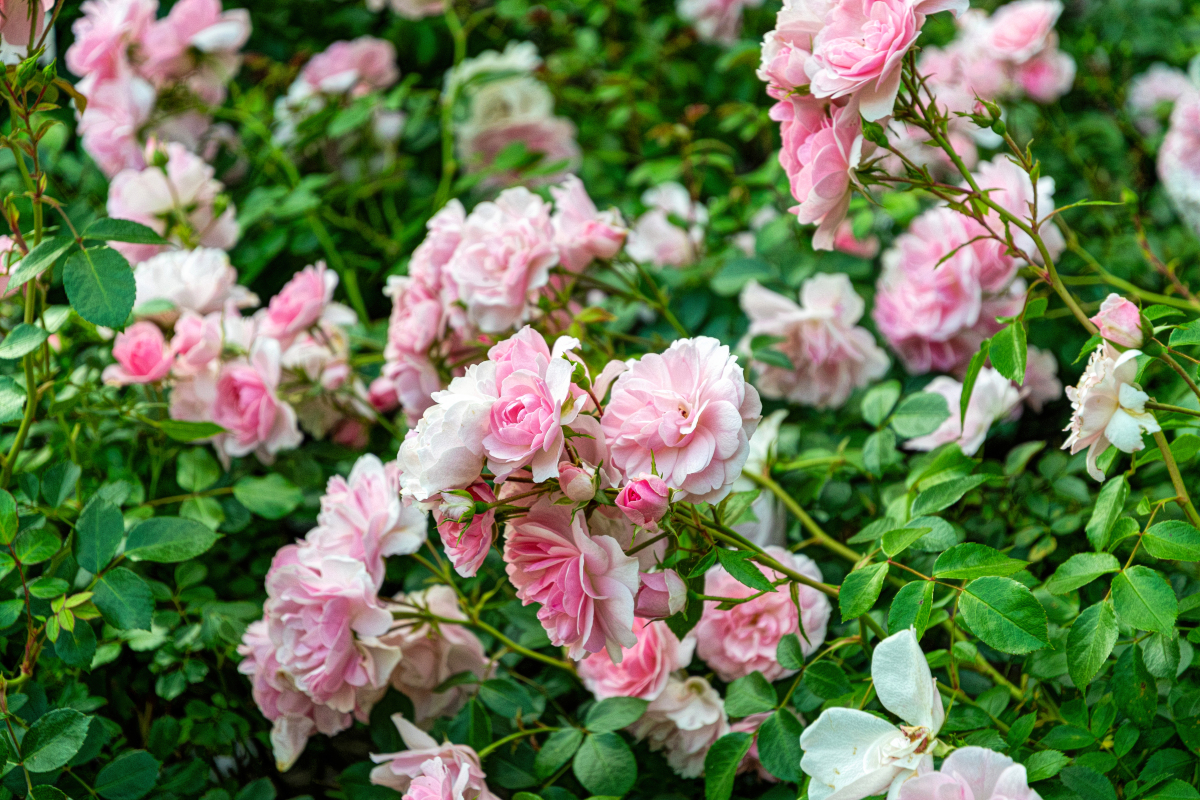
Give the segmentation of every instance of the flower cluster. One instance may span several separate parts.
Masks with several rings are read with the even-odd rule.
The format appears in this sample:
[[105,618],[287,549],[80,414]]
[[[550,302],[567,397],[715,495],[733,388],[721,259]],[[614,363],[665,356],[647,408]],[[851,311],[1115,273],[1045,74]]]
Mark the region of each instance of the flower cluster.
[[[676,182],[666,182],[644,192],[641,199],[648,210],[638,217],[629,233],[627,255],[636,261],[662,266],[685,267],[697,261],[702,252],[706,226],[709,220],[708,210],[704,205],[693,200],[685,187]],[[685,227],[672,222],[672,216]]]
[[223,103],[227,85],[241,66],[240,50],[250,35],[250,13],[244,9],[223,10],[219,0],[179,0],[162,19],[157,19],[158,0],[89,0],[82,7],[83,15],[73,25],[74,42],[65,54],[66,65],[82,79],[77,88],[89,100],[78,124],[84,147],[105,173],[111,177],[124,169],[141,169],[149,164],[143,147],[149,136],[181,144],[196,153],[213,140],[212,118],[201,109]]
[[559,286],[550,273],[579,274],[595,259],[611,259],[622,247],[626,231],[616,210],[598,212],[578,177],[568,176],[561,185],[551,188],[554,205],[521,187],[504,190],[495,201],[482,202],[468,215],[457,200],[451,201],[428,222],[428,234],[411,258],[408,277],[390,277],[387,291],[393,302],[382,374],[371,386],[371,402],[382,411],[400,405],[413,422],[432,404],[433,394],[466,365],[481,359],[491,336],[509,331],[544,314],[538,301],[553,294]]

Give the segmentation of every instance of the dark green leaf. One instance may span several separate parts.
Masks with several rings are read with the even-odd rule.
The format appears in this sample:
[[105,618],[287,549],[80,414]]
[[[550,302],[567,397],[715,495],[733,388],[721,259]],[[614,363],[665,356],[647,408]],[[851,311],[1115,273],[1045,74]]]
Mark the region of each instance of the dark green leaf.
[[907,584],[898,591],[891,605],[888,618],[888,630],[891,635],[910,627],[915,627],[918,640],[922,637],[928,625],[932,608],[934,589],[934,582],[917,580]]
[[824,699],[831,700],[847,694],[853,689],[844,671],[838,665],[826,660],[819,660],[809,665],[804,674],[803,681],[806,687],[815,695]]
[[967,585],[960,598],[959,608],[971,630],[987,644],[1003,652],[1022,654],[1047,647],[1049,643],[1046,612],[1030,590],[1018,582],[1004,577],[991,576],[976,579]]
[[1118,574],[1113,580],[1111,589],[1117,613],[1123,623],[1140,630],[1164,633],[1173,632],[1178,612],[1177,599],[1170,585],[1160,573],[1148,567],[1135,565]]
[[1059,773],[1066,765],[1070,763],[1071,759],[1061,752],[1056,750],[1043,750],[1031,754],[1024,763],[1027,774],[1027,781],[1031,783],[1053,777]]
[[782,636],[776,647],[776,657],[781,666],[789,670],[797,670],[802,668],[805,658],[799,636],[793,632]]
[[626,727],[637,721],[645,712],[648,702],[639,698],[627,697],[613,697],[600,701],[589,710],[585,723],[588,730],[594,733],[602,733],[618,730]]
[[141,560],[163,563],[174,563],[189,560],[207,551],[216,541],[218,537],[210,528],[194,520],[175,517],[153,517],[140,523],[130,531],[126,542],[125,555],[134,561]]
[[1102,575],[1119,571],[1120,563],[1111,553],[1077,553],[1061,564],[1045,585],[1046,590],[1053,594],[1063,595],[1088,584]]
[[54,556],[62,546],[62,542],[54,532],[45,528],[28,528],[18,534],[13,543],[13,549],[18,560],[25,565],[37,564],[47,560]]
[[572,765],[574,775],[584,787],[595,795],[618,797],[623,795],[634,786],[637,776],[636,760],[625,741],[616,733],[607,732],[588,735],[575,755]]
[[1019,747],[1027,741],[1032,731],[1037,719],[1037,712],[1030,712],[1018,718],[1010,727],[1009,731],[1006,735],[1005,740],[1011,749]]
[[92,499],[85,508],[79,518],[76,529],[76,559],[81,567],[94,574],[98,573],[112,560],[124,534],[124,521],[120,511],[115,505],[98,496]]
[[937,513],[955,504],[969,491],[975,488],[987,480],[987,475],[974,475],[953,479],[936,484],[919,494],[914,501],[911,511],[913,517]]
[[1103,666],[1117,639],[1117,625],[1115,612],[1111,600],[1105,600],[1086,609],[1076,620],[1070,630],[1067,643],[1067,657],[1068,671],[1074,684],[1081,689],[1090,683]]
[[727,688],[725,703],[726,713],[733,719],[773,710],[779,702],[774,688],[761,673],[756,671],[735,680]]
[[1156,717],[1158,702],[1157,686],[1153,677],[1146,667],[1140,650],[1135,644],[1126,648],[1115,664],[1111,686],[1117,706],[1139,727],[1145,729],[1152,725]]
[[741,583],[757,591],[773,591],[776,589],[757,566],[749,561],[754,554],[747,551],[718,548],[716,552],[721,566],[734,578]]
[[981,344],[980,349],[974,353],[968,363],[967,369],[963,378],[960,396],[960,420],[966,418],[967,409],[978,377],[986,361],[990,344],[990,340],[984,340]]
[[769,772],[784,781],[797,782],[800,777],[799,765],[802,754],[799,744],[799,738],[803,729],[793,712],[782,708],[763,721],[758,731],[757,740],[760,761]]
[[27,255],[10,268],[11,277],[8,286],[8,291],[14,291],[49,267],[74,244],[74,239],[68,236],[57,236],[44,239],[37,245],[31,249]]
[[34,722],[21,743],[21,757],[26,768],[33,773],[49,772],[67,764],[84,743],[91,718],[73,709],[61,708],[49,711]]
[[75,493],[76,485],[81,474],[81,468],[71,461],[60,462],[49,468],[43,476],[41,484],[41,491],[48,505],[53,508],[59,507]]
[[169,243],[162,236],[152,229],[142,224],[131,220],[112,218],[98,218],[88,225],[82,234],[83,238],[105,241],[115,241],[127,243],[155,245],[164,245]]
[[122,328],[132,309],[136,294],[136,286],[131,266],[119,252],[107,247],[97,247],[86,250],[77,250],[70,255],[63,269],[63,284],[72,307],[84,319],[96,325],[114,328]]
[[241,479],[234,485],[233,493],[236,499],[254,514],[270,520],[281,519],[291,513],[303,499],[303,492],[290,481],[277,473],[273,473],[261,478],[248,476]]
[[878,598],[889,567],[886,562],[867,565],[850,573],[844,580],[838,597],[839,607],[843,620],[855,619],[871,609]]
[[1079,766],[1071,766],[1062,770],[1059,774],[1059,779],[1079,796],[1091,800],[1117,800],[1117,794],[1111,783],[1106,777],[1087,767]]
[[107,622],[118,630],[150,630],[154,605],[153,596],[149,587],[138,575],[123,567],[117,567],[104,575],[95,585],[93,601]]
[[77,619],[73,630],[61,629],[58,637],[54,643],[54,649],[57,656],[69,667],[84,668],[89,668],[96,651],[96,639],[94,631],[88,622]]
[[733,785],[737,770],[753,742],[753,735],[743,732],[732,732],[726,734],[712,744],[705,757],[705,800],[729,800],[732,795]]
[[94,787],[97,793],[106,800],[138,800],[148,794],[157,781],[160,765],[154,757],[144,750],[133,750],[122,753],[101,769],[96,778]]
[[559,730],[551,734],[545,741],[535,757],[535,774],[539,780],[546,780],[556,772],[573,757],[583,740],[583,732],[575,728],[568,727]]
[[49,336],[48,332],[42,328],[30,324],[20,323],[0,343],[0,359],[17,359],[34,350],[44,342]]
[[1097,552],[1105,550],[1108,546],[1112,529],[1123,510],[1129,491],[1128,485],[1123,474],[1108,480],[1099,492],[1093,512],[1085,530],[1089,541]]
[[8,491],[0,489],[0,544],[6,545],[12,543],[17,534],[19,523],[17,508],[14,498]]
[[186,442],[191,442],[203,440],[224,432],[224,428],[214,423],[208,422],[197,422],[178,420],[161,420],[153,424],[170,438],[177,441]]
[[988,576],[1006,576],[1016,573],[1025,567],[1027,562],[1011,558],[988,546],[975,543],[962,543],[951,548],[939,556],[934,566],[934,577],[950,580],[968,580]]

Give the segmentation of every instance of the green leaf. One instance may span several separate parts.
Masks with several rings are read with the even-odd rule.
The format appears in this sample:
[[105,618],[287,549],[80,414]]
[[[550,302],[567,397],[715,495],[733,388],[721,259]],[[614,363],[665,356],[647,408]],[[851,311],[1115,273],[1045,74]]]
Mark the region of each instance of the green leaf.
[[1010,750],[1014,750],[1024,744],[1029,738],[1037,719],[1037,712],[1031,712],[1022,716],[1012,723],[1008,732],[1005,737],[1005,741],[1009,746]]
[[1110,781],[1105,777],[1091,768],[1080,766],[1071,766],[1062,770],[1059,774],[1059,779],[1080,797],[1090,800],[1117,800],[1117,794]]
[[220,477],[222,471],[208,448],[202,447],[197,447],[180,453],[176,462],[176,481],[183,490],[190,492],[200,492],[214,484]]
[[1154,789],[1151,794],[1146,795],[1146,800],[1197,800],[1200,796],[1200,791],[1196,787],[1181,780],[1175,779],[1161,787]]
[[984,340],[981,344],[980,349],[970,358],[962,383],[960,398],[960,420],[966,418],[967,409],[978,377],[986,361],[990,344],[989,340]]
[[67,795],[59,789],[51,785],[46,784],[42,785],[33,786],[30,793],[31,800],[70,800]]
[[1118,658],[1113,670],[1113,678],[1110,684],[1116,704],[1139,728],[1148,728],[1155,722],[1158,703],[1158,692],[1155,680],[1146,667],[1140,649],[1135,645],[1130,645]]
[[68,460],[56,464],[48,469],[43,476],[41,484],[41,491],[48,505],[53,508],[58,508],[75,493],[76,485],[81,474],[81,468]]
[[799,738],[803,728],[793,713],[786,709],[780,709],[765,720],[758,729],[757,740],[760,761],[770,774],[784,781],[797,782],[800,778],[799,764],[803,753],[799,746]]
[[478,697],[488,708],[503,718],[514,719],[537,716],[538,708],[529,692],[520,684],[508,678],[495,678],[482,683],[479,688]]
[[1068,672],[1073,682],[1081,691],[1092,681],[1103,666],[1115,644],[1118,632],[1115,612],[1111,600],[1105,600],[1088,608],[1080,614],[1070,629],[1067,642],[1067,660]]
[[88,622],[77,619],[73,630],[61,629],[58,637],[54,643],[54,649],[57,656],[69,667],[84,668],[89,667],[96,652],[96,638],[95,633]]
[[716,553],[721,566],[734,578],[741,583],[757,591],[771,592],[776,589],[755,564],[748,562],[755,555],[747,551],[717,548]]
[[141,577],[124,567],[118,567],[106,573],[95,585],[93,601],[101,613],[105,621],[119,630],[150,630],[154,604],[153,596],[149,587]]
[[1163,633],[1173,632],[1178,612],[1177,599],[1170,585],[1160,573],[1148,567],[1135,565],[1118,574],[1113,580],[1111,588],[1117,614],[1123,623],[1139,630]]
[[49,336],[48,332],[42,328],[30,324],[20,323],[0,343],[0,359],[17,359],[34,350],[44,342]]
[[1010,324],[991,337],[989,353],[993,366],[1005,377],[1019,385],[1023,384],[1026,367],[1027,353],[1027,343],[1024,325],[1018,321]]
[[112,559],[124,535],[124,520],[118,507],[96,495],[85,507],[77,522],[75,543],[76,559],[82,568],[94,574],[99,573]]
[[1170,346],[1191,345],[1200,343],[1200,320],[1193,320],[1186,325],[1172,330],[1169,340]]
[[1049,779],[1059,773],[1072,760],[1067,756],[1058,750],[1043,750],[1031,754],[1024,763],[1026,770],[1028,783]]
[[799,636],[793,632],[782,636],[776,647],[776,657],[781,666],[789,670],[798,670],[803,668],[805,658]]
[[901,459],[896,449],[896,434],[891,430],[887,428],[873,432],[863,444],[862,453],[863,464],[872,475],[882,476],[886,468]]
[[877,600],[887,573],[888,563],[877,563],[868,565],[851,572],[844,580],[838,597],[839,607],[843,621],[854,619],[869,611]]
[[57,236],[44,239],[37,245],[31,249],[27,255],[10,268],[10,280],[8,284],[8,291],[14,291],[49,267],[74,244],[74,239],[69,236]]
[[637,765],[633,754],[623,739],[616,733],[607,732],[588,735],[574,757],[571,770],[584,788],[596,795],[620,797],[633,788],[637,777]]
[[101,769],[96,778],[94,787],[97,793],[106,800],[138,800],[148,794],[157,781],[161,763],[144,750],[133,750],[122,753]]
[[261,478],[247,476],[239,480],[235,485],[233,491],[234,497],[253,513],[264,518],[274,520],[280,519],[293,512],[303,499],[303,493],[299,488],[278,473],[272,473]]
[[911,627],[915,628],[918,640],[922,637],[928,625],[932,608],[935,582],[918,580],[907,584],[898,591],[892,602],[888,618],[888,630],[891,635]]
[[1047,617],[1044,609],[1028,588],[1009,578],[990,576],[976,579],[966,586],[960,598],[959,609],[973,632],[989,646],[1006,653],[1023,654],[1049,646]]
[[988,546],[976,543],[965,543],[956,545],[940,555],[934,565],[934,577],[950,580],[966,580],[988,576],[1006,576],[1016,573],[1025,567],[1027,562],[1011,558]]
[[568,727],[559,730],[551,734],[545,741],[535,757],[534,767],[536,777],[540,780],[546,780],[556,772],[570,760],[580,747],[584,736],[583,732],[575,728]]
[[1097,552],[1105,550],[1108,546],[1112,529],[1123,509],[1128,496],[1129,487],[1123,474],[1106,481],[1099,493],[1090,519],[1085,529],[1089,541]]
[[174,563],[188,560],[208,551],[219,537],[206,526],[196,521],[175,517],[152,517],[141,522],[130,531],[126,542],[125,555],[132,560],[142,560],[163,563]]
[[805,671],[803,681],[808,690],[818,697],[827,700],[832,700],[845,695],[851,692],[852,687],[843,669],[833,662],[825,660],[813,662]]
[[732,732],[724,735],[709,748],[704,760],[705,790],[705,800],[729,800],[732,795],[733,786],[738,768],[753,743],[753,735],[745,732]]
[[730,718],[739,718],[773,710],[779,702],[774,688],[760,672],[756,671],[735,680],[727,688],[725,703],[725,710]]
[[222,426],[209,422],[198,422],[178,420],[162,420],[152,423],[170,438],[177,441],[186,442],[193,442],[207,439],[226,431]]
[[886,419],[894,407],[901,394],[901,386],[899,381],[890,380],[871,388],[865,393],[861,402],[861,412],[864,419],[869,425],[878,428]]
[[1040,441],[1026,442],[1015,447],[1008,453],[1005,462],[1004,475],[1009,476],[1015,476],[1023,472],[1031,459],[1038,453],[1045,448],[1045,442]]
[[0,376],[0,423],[12,422],[22,418],[26,399],[26,392],[9,376]]
[[18,532],[19,522],[17,509],[15,501],[11,494],[6,490],[0,489],[0,544],[7,545],[12,543]]
[[155,245],[165,245],[169,242],[155,231],[143,224],[130,220],[114,218],[98,218],[88,225],[82,234],[82,238],[106,241],[115,241],[127,243]]
[[984,483],[989,478],[985,475],[973,475],[948,480],[934,485],[918,494],[912,505],[911,516],[915,517],[937,513],[955,504],[969,491]]
[[618,730],[626,727],[637,721],[644,714],[648,704],[646,700],[630,697],[611,697],[596,703],[589,711],[584,724],[590,732],[597,733],[603,733]]
[[883,536],[881,544],[886,555],[892,558],[904,552],[910,546],[930,532],[933,528],[923,527],[905,527],[886,532]]
[[1184,521],[1173,520],[1157,523],[1149,528],[1142,540],[1143,547],[1155,558],[1180,561],[1200,561],[1200,531]]
[[467,725],[467,744],[478,751],[490,744],[492,736],[491,721],[486,706],[476,697],[471,699],[462,713],[466,715]]
[[119,252],[107,247],[97,247],[86,250],[76,250],[67,260],[63,270],[63,284],[72,307],[84,319],[96,325],[120,329],[125,323],[133,307],[136,294],[136,286],[132,270],[127,260]]
[[248,783],[239,790],[233,800],[275,800],[276,796],[276,791],[272,783],[270,778],[265,777],[254,780]]
[[62,542],[54,532],[45,528],[30,528],[18,534],[13,543],[13,549],[17,558],[22,564],[29,565],[40,563],[49,559],[55,555],[62,546]]
[[1052,594],[1063,595],[1082,587],[1103,575],[1120,571],[1120,564],[1116,557],[1109,553],[1077,553],[1060,565],[1044,586]]
[[919,392],[904,399],[893,413],[890,422],[892,429],[902,438],[910,438],[927,435],[937,429],[950,415],[948,405],[944,397],[938,394],[929,392]]
[[73,709],[61,708],[49,711],[34,722],[21,743],[22,762],[31,773],[49,772],[66,765],[81,747],[85,739],[91,718]]

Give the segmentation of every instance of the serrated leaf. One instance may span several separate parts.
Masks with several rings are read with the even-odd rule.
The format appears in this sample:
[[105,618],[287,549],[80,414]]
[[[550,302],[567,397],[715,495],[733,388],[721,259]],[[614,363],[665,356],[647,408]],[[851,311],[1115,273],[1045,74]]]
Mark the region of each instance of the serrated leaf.
[[125,556],[133,560],[142,560],[163,563],[176,563],[194,558],[210,549],[219,537],[210,528],[194,520],[167,516],[150,518],[141,522],[130,531],[126,542]]
[[545,741],[536,756],[534,764],[535,774],[539,780],[545,780],[554,774],[574,756],[582,742],[584,736],[583,732],[575,728],[568,727],[559,730],[551,734]]
[[960,396],[960,419],[966,419],[967,409],[978,377],[987,359],[990,342],[985,339],[981,344],[980,348],[969,360],[966,372],[963,378]]
[[1170,585],[1162,575],[1149,567],[1135,565],[1118,574],[1113,580],[1111,588],[1117,614],[1123,623],[1139,630],[1163,633],[1173,632],[1178,612],[1177,599]]
[[1119,475],[1106,482],[1099,492],[1092,514],[1085,529],[1088,540],[1097,552],[1105,550],[1109,546],[1111,532],[1125,505],[1129,489],[1124,475]]
[[602,700],[593,706],[589,711],[584,724],[590,732],[600,733],[618,730],[626,727],[637,721],[644,714],[648,704],[646,700],[631,697],[615,697]]
[[912,505],[911,516],[915,517],[934,514],[955,504],[968,492],[982,484],[988,479],[986,475],[972,475],[953,479],[936,484],[918,494]]
[[41,327],[20,322],[0,343],[0,359],[17,359],[37,349],[41,344],[47,340],[49,333]]
[[1027,775],[1027,782],[1030,783],[1051,778],[1058,774],[1072,760],[1067,756],[1058,750],[1042,750],[1031,754],[1024,762]]
[[1068,672],[1074,684],[1082,690],[1090,683],[1103,666],[1115,644],[1118,632],[1115,612],[1111,600],[1106,600],[1089,607],[1080,614],[1070,629],[1067,642],[1067,658]]
[[803,728],[796,716],[786,709],[780,709],[765,720],[758,729],[757,740],[760,761],[770,774],[784,781],[795,782],[800,778],[799,764],[803,753],[799,746],[799,738]]
[[66,765],[81,747],[85,739],[91,718],[73,709],[62,708],[49,711],[37,719],[29,729],[21,744],[21,761],[31,773],[43,773],[52,771]]
[[755,554],[746,551],[717,548],[716,553],[721,566],[735,579],[741,583],[757,591],[763,591],[770,592],[776,589],[757,566],[748,560]]
[[794,633],[789,633],[780,638],[776,648],[776,658],[780,665],[789,670],[798,670],[803,668],[805,658],[799,636]]
[[1027,343],[1024,325],[1020,322],[1013,322],[992,336],[990,342],[989,355],[994,367],[1005,377],[1019,385],[1023,384],[1026,367],[1027,353]]
[[82,318],[96,325],[121,329],[132,310],[136,294],[136,286],[132,270],[127,260],[119,252],[107,247],[96,247],[85,250],[78,250],[69,255],[63,270],[63,284],[72,307]]
[[710,747],[705,757],[705,800],[729,800],[732,795],[733,785],[737,770],[753,742],[753,735],[743,732],[732,732],[724,735]]
[[84,509],[79,518],[76,529],[76,558],[80,566],[94,574],[99,573],[112,559],[124,535],[124,522],[121,512],[115,505],[100,497],[94,497]]
[[1178,520],[1173,520],[1157,523],[1148,529],[1142,539],[1142,546],[1155,558],[1180,561],[1200,561],[1200,530],[1185,522]]
[[1082,587],[1105,574],[1114,573],[1120,571],[1120,564],[1116,557],[1109,553],[1079,553],[1072,556],[1060,566],[1045,584],[1045,589],[1052,594],[1063,595]]
[[887,573],[888,563],[877,563],[865,566],[851,572],[844,580],[841,586],[838,599],[840,612],[844,621],[855,619],[870,610],[877,600]]
[[637,774],[636,760],[625,742],[617,733],[588,734],[574,757],[572,767],[575,776],[584,787],[595,795],[618,797],[629,791],[636,782]]
[[150,630],[154,603],[153,596],[149,587],[138,575],[122,566],[111,570],[98,580],[93,589],[94,593],[93,601],[107,622],[119,630]]
[[739,718],[773,710],[779,702],[774,688],[760,672],[756,671],[735,680],[728,686],[725,702],[725,709],[730,718]]
[[1011,558],[988,546],[976,543],[963,543],[954,546],[940,555],[934,565],[934,577],[950,580],[966,580],[988,576],[1006,576],[1016,573],[1025,567],[1027,562]]
[[1158,702],[1158,691],[1154,678],[1147,669],[1140,651],[1136,644],[1126,648],[1117,661],[1114,667],[1111,685],[1114,699],[1119,709],[1123,712],[1140,728],[1149,728],[1156,718]]
[[131,220],[115,218],[99,218],[91,222],[85,229],[81,237],[88,239],[150,245],[165,245],[169,242],[148,226]]
[[913,544],[930,532],[933,528],[925,527],[906,527],[889,531],[883,535],[881,544],[884,552],[889,558],[893,558],[902,553]]
[[960,598],[959,609],[973,632],[989,646],[1006,653],[1023,654],[1049,646],[1049,637],[1045,610],[1027,587],[1009,578],[990,576],[976,579],[966,586]]
[[58,236],[44,239],[29,251],[29,253],[10,268],[10,279],[7,290],[11,292],[21,287],[31,279],[39,275],[48,268],[74,244],[74,239],[68,236]]
[[904,399],[892,414],[890,424],[893,430],[902,438],[912,438],[929,434],[938,428],[950,415],[949,407],[944,397],[938,394],[929,392],[919,392]]
[[94,788],[99,795],[107,800],[139,800],[151,791],[157,781],[160,767],[158,760],[144,750],[132,750],[120,754],[111,762],[103,767],[97,775]]
[[918,641],[927,629],[931,613],[934,593],[934,582],[918,580],[908,583],[899,590],[892,602],[888,618],[888,630],[891,635],[910,627],[915,627]]

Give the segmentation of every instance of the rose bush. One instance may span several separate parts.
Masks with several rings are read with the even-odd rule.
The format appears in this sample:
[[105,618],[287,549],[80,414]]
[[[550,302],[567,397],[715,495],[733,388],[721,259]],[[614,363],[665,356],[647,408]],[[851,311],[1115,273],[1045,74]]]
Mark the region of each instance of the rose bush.
[[0,799],[205,800],[579,800],[594,799],[1183,800],[1200,797],[1200,515],[1191,498],[1200,451],[1199,28],[1192,9],[1160,1],[902,0],[388,0],[323,5],[197,0],[0,1],[3,120],[0,177]]

